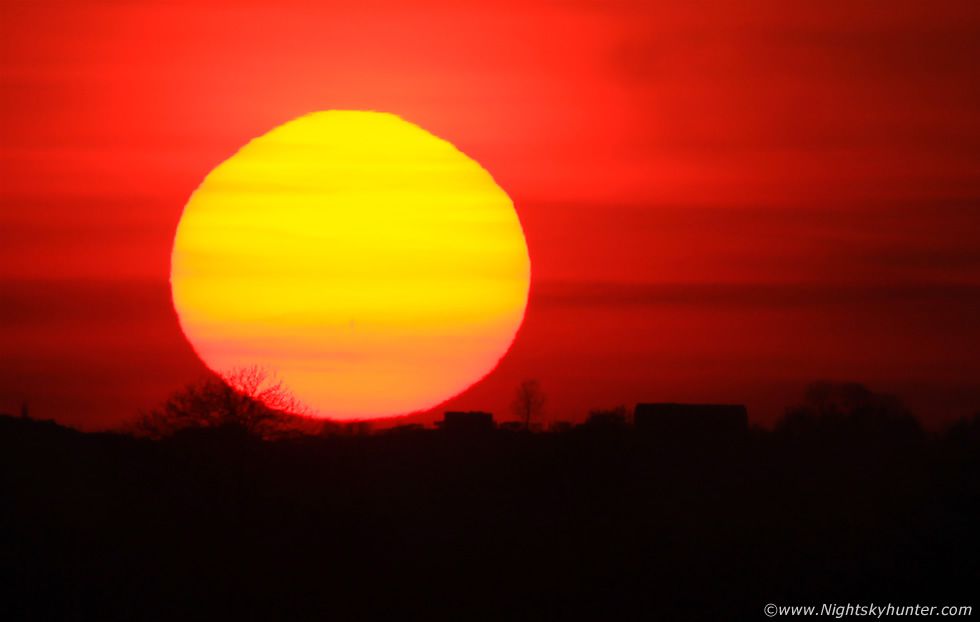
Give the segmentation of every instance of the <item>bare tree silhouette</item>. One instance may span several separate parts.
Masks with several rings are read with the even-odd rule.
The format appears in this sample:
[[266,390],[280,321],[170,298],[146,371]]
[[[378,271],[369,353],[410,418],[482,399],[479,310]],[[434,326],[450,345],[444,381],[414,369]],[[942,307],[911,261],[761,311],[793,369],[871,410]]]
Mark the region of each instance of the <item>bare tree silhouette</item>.
[[150,437],[163,438],[187,429],[208,429],[239,433],[262,438],[273,436],[290,428],[290,424],[310,414],[310,410],[292,394],[276,376],[256,365],[232,370],[220,378],[213,375],[174,393],[159,407],[141,414],[137,423],[137,430]]
[[512,410],[516,416],[520,419],[526,429],[530,429],[531,420],[540,416],[543,412],[546,399],[538,381],[534,379],[526,379],[518,386],[512,406]]

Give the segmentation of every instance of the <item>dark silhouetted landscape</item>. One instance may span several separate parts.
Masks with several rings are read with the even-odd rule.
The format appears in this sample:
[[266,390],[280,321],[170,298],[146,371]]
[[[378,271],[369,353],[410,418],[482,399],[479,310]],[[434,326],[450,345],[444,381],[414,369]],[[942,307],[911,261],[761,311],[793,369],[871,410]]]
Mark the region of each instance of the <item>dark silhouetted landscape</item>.
[[852,384],[819,383],[770,430],[748,427],[740,406],[653,404],[598,410],[581,426],[556,424],[538,433],[521,424],[496,425],[487,413],[450,413],[437,429],[408,425],[370,432],[363,426],[324,426],[318,433],[264,433],[227,421],[219,425],[190,425],[159,434],[82,433],[25,415],[0,417],[0,472],[2,479],[2,620],[292,620],[296,619],[613,620],[761,620],[764,605],[862,602],[972,605],[980,582],[980,416],[926,433],[898,401]]

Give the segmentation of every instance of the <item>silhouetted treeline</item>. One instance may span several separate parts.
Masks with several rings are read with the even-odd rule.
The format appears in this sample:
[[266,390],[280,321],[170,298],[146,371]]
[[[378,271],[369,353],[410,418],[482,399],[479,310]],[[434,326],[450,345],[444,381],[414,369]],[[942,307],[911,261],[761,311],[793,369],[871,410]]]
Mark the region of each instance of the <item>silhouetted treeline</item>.
[[592,424],[537,434],[514,428],[470,433],[409,428],[371,435],[331,435],[259,440],[256,436],[217,428],[156,440],[111,434],[85,434],[21,417],[0,417],[0,483],[2,487],[2,619],[133,620],[453,619],[458,620],[761,620],[764,604],[844,602],[974,604],[980,575],[980,416],[961,422],[942,434],[926,435],[900,405],[855,386],[817,386],[773,431],[753,429],[731,440],[637,433],[621,408],[598,411]]

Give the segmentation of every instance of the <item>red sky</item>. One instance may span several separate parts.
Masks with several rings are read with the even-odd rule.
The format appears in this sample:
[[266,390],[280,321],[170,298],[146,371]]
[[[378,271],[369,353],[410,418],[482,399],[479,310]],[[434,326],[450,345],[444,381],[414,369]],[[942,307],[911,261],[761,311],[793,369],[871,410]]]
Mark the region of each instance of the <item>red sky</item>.
[[172,239],[184,202],[206,173],[251,138],[306,112],[339,107],[391,111],[451,141],[485,166],[514,199],[528,239],[534,276],[527,322],[497,371],[450,406],[505,411],[511,391],[522,377],[538,377],[549,396],[550,418],[580,419],[589,408],[661,400],[742,401],[756,421],[769,422],[815,378],[849,379],[899,394],[927,419],[938,421],[980,409],[980,62],[980,9],[975,2],[571,2],[363,2],[340,6],[292,0],[216,2],[2,1],[0,24],[0,410],[14,411],[27,399],[35,414],[90,428],[119,424],[204,371],[178,329],[166,285]]

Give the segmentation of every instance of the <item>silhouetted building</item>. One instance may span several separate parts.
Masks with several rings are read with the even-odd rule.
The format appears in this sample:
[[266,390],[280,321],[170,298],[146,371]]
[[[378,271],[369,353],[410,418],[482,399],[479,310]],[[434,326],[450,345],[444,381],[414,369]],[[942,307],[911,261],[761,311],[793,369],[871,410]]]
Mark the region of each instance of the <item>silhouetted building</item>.
[[343,422],[329,420],[325,420],[321,425],[319,432],[321,436],[325,436],[329,437],[336,436],[366,436],[372,434],[372,425],[370,421],[363,421],[359,420]]
[[444,417],[440,425],[441,429],[448,432],[469,433],[474,433],[485,432],[493,430],[495,426],[492,413],[477,411],[449,411],[444,413]]
[[393,426],[383,432],[390,435],[397,435],[416,434],[425,433],[426,429],[424,425],[415,423],[404,424]]
[[744,437],[748,428],[747,409],[742,405],[716,404],[638,403],[634,412],[634,424],[638,432],[657,437],[714,440],[735,439]]
[[585,422],[585,426],[592,429],[613,430],[623,430],[628,426],[627,411],[625,406],[618,407],[609,409],[597,409],[590,411]]

